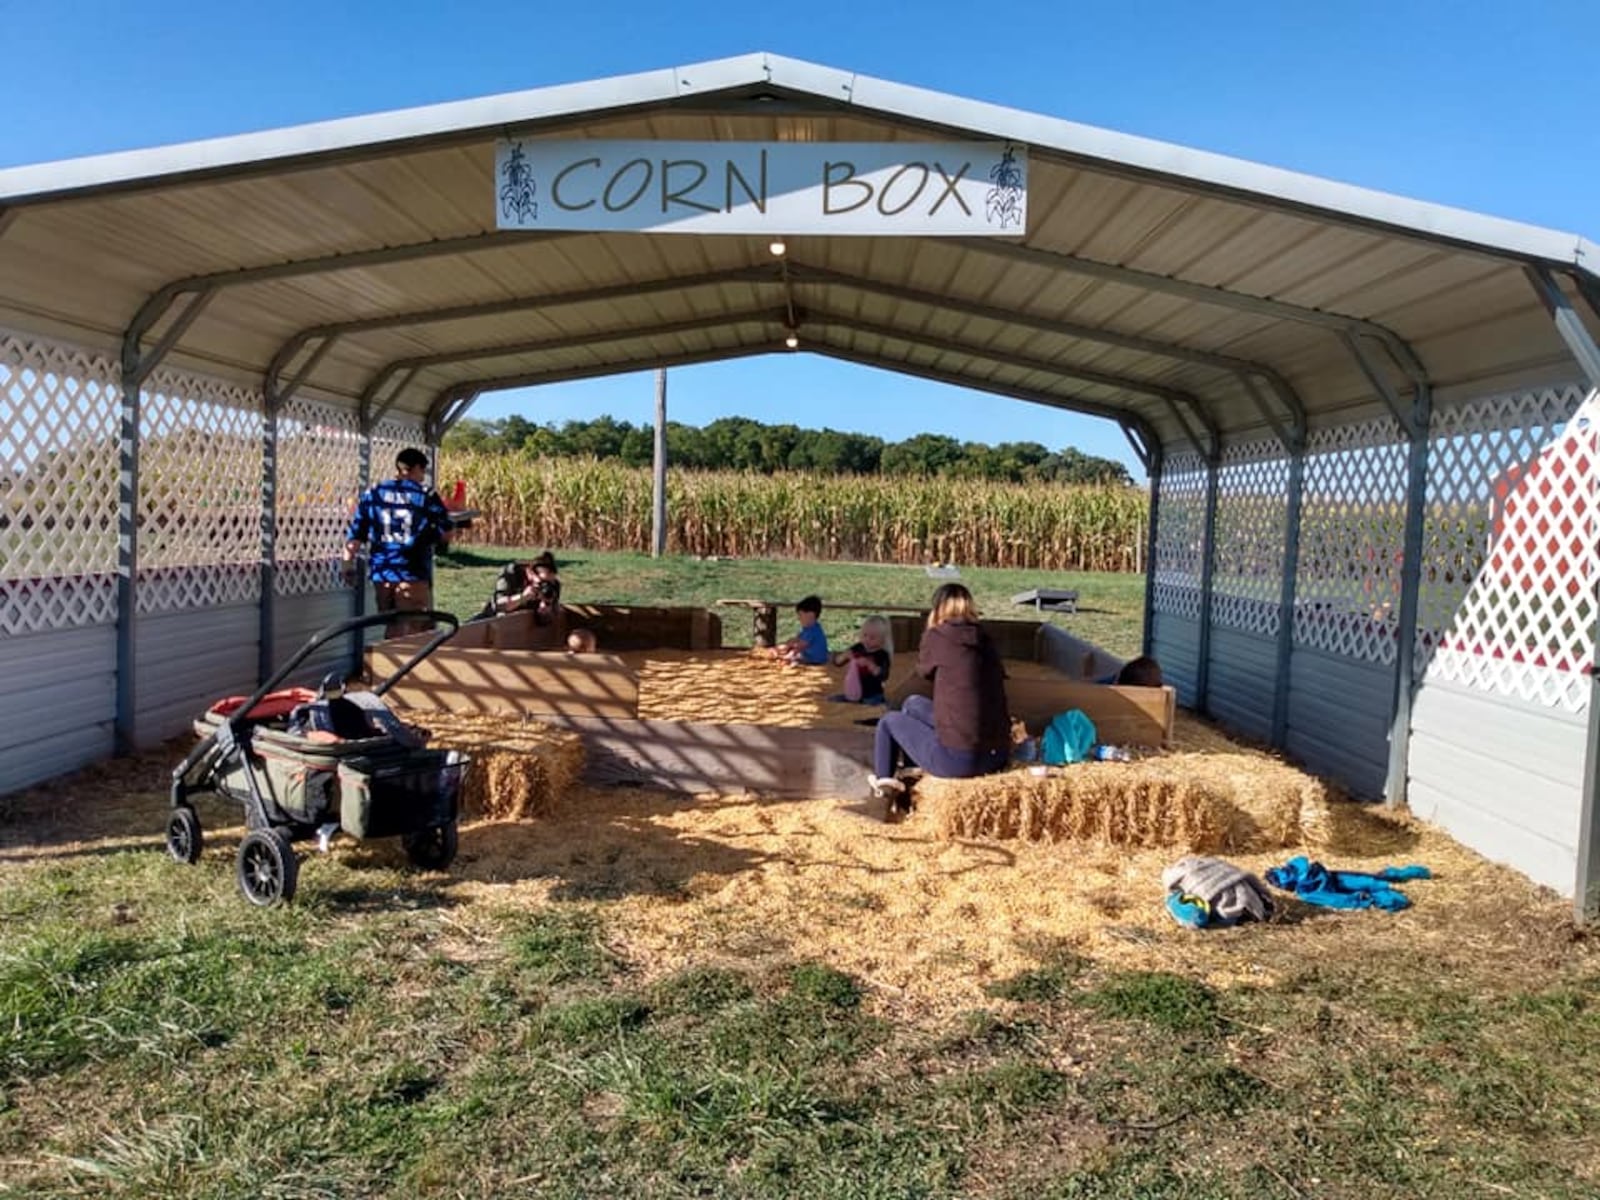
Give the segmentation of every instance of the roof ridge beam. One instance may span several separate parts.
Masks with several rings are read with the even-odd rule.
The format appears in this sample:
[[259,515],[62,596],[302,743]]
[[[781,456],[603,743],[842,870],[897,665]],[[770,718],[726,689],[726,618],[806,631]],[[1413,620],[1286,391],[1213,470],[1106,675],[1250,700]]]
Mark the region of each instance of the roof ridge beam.
[[1197,302],[1370,337],[1386,345],[1398,365],[1413,383],[1426,383],[1429,375],[1416,352],[1400,334],[1377,322],[1155,273],[1017,243],[965,237],[942,239],[946,244],[1031,265],[1047,267],[1108,282],[1164,293]]

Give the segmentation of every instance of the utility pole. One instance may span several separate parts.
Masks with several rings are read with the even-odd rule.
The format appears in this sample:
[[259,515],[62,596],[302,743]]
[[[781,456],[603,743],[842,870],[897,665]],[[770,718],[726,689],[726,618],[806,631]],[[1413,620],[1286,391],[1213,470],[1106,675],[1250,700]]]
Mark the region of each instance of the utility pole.
[[667,373],[665,368],[658,368],[656,376],[653,471],[652,556],[658,558],[664,555],[667,540],[666,523],[666,413]]

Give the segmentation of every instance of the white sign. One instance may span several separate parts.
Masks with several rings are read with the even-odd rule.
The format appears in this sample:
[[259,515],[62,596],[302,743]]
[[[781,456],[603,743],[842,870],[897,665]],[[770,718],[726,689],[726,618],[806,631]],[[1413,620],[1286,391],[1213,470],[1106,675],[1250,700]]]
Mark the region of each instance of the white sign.
[[1025,146],[1009,143],[818,143],[784,142],[553,141],[501,139],[496,146],[495,201],[498,228],[727,234],[962,235],[1022,236],[1026,228],[1027,155]]

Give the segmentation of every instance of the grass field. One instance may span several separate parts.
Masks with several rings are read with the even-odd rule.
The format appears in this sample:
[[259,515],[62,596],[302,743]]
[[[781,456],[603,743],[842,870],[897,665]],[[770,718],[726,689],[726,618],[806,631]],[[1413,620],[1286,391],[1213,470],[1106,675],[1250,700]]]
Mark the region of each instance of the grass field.
[[[791,560],[738,560],[704,561],[682,555],[652,559],[648,555],[557,549],[565,601],[709,606],[724,598],[758,598],[793,602],[814,591],[827,602],[924,607],[941,580],[929,578],[923,568],[847,563],[820,563]],[[1033,619],[1033,609],[1011,605],[1012,596],[1035,586],[1075,588],[1081,593],[1078,614],[1049,614],[1051,620],[1125,658],[1139,653],[1145,577],[1123,573],[1063,573],[1021,569],[962,568],[960,581],[972,590],[986,616]],[[469,616],[491,595],[495,577],[505,561],[527,550],[472,546],[439,557],[435,575],[436,599],[446,610]],[[749,644],[750,624],[740,609],[724,610],[724,638],[729,645]],[[824,611],[823,624],[835,642],[852,633],[863,612],[830,614]],[[780,634],[796,625],[792,612],[780,612]]]
[[[0,801],[0,1197],[324,1200],[337,1197],[822,1198],[829,1200],[1341,1200],[1478,1196],[1592,1200],[1600,1189],[1600,969],[1595,937],[1571,928],[1567,904],[1419,827],[1382,822],[1381,853],[1431,863],[1441,878],[1408,887],[1417,904],[1405,913],[1327,913],[1290,904],[1278,923],[1202,934],[1177,928],[1160,908],[1162,855],[1095,846],[937,841],[920,820],[886,827],[840,803],[579,790],[548,820],[467,826],[450,874],[409,874],[392,843],[350,844],[304,859],[296,904],[270,912],[245,905],[232,882],[238,810],[206,803],[207,852],[194,868],[171,863],[159,846],[175,746]],[[919,603],[934,585],[920,570],[788,563],[712,563],[584,553],[560,556],[571,599],[701,603],[725,593]],[[1057,618],[1125,654],[1136,648],[1142,581],[1130,576],[1076,576],[1088,614]],[[440,566],[442,601],[470,610],[506,555],[473,551]],[[1064,579],[977,570],[963,574],[992,611],[1020,587]],[[1061,921],[1051,893],[1065,879],[1088,880],[1092,907]]]

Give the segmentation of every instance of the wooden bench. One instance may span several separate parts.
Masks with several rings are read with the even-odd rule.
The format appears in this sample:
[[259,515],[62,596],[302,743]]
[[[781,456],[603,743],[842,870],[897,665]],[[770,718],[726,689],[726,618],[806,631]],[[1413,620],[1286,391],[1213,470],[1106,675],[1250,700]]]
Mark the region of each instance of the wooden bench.
[[1011,602],[1015,605],[1032,605],[1036,612],[1051,611],[1055,612],[1076,613],[1079,594],[1077,590],[1044,588],[1037,587],[1014,595]]
[[[751,610],[754,645],[775,645],[777,641],[777,615],[780,608],[792,611],[795,602],[752,599],[725,598],[715,601],[715,606],[730,607],[743,607]],[[929,609],[919,607],[839,602],[824,600],[824,613],[830,610],[875,613],[889,615],[913,615],[920,620],[925,620]],[[897,651],[908,647],[902,647],[897,640],[893,648]]]

